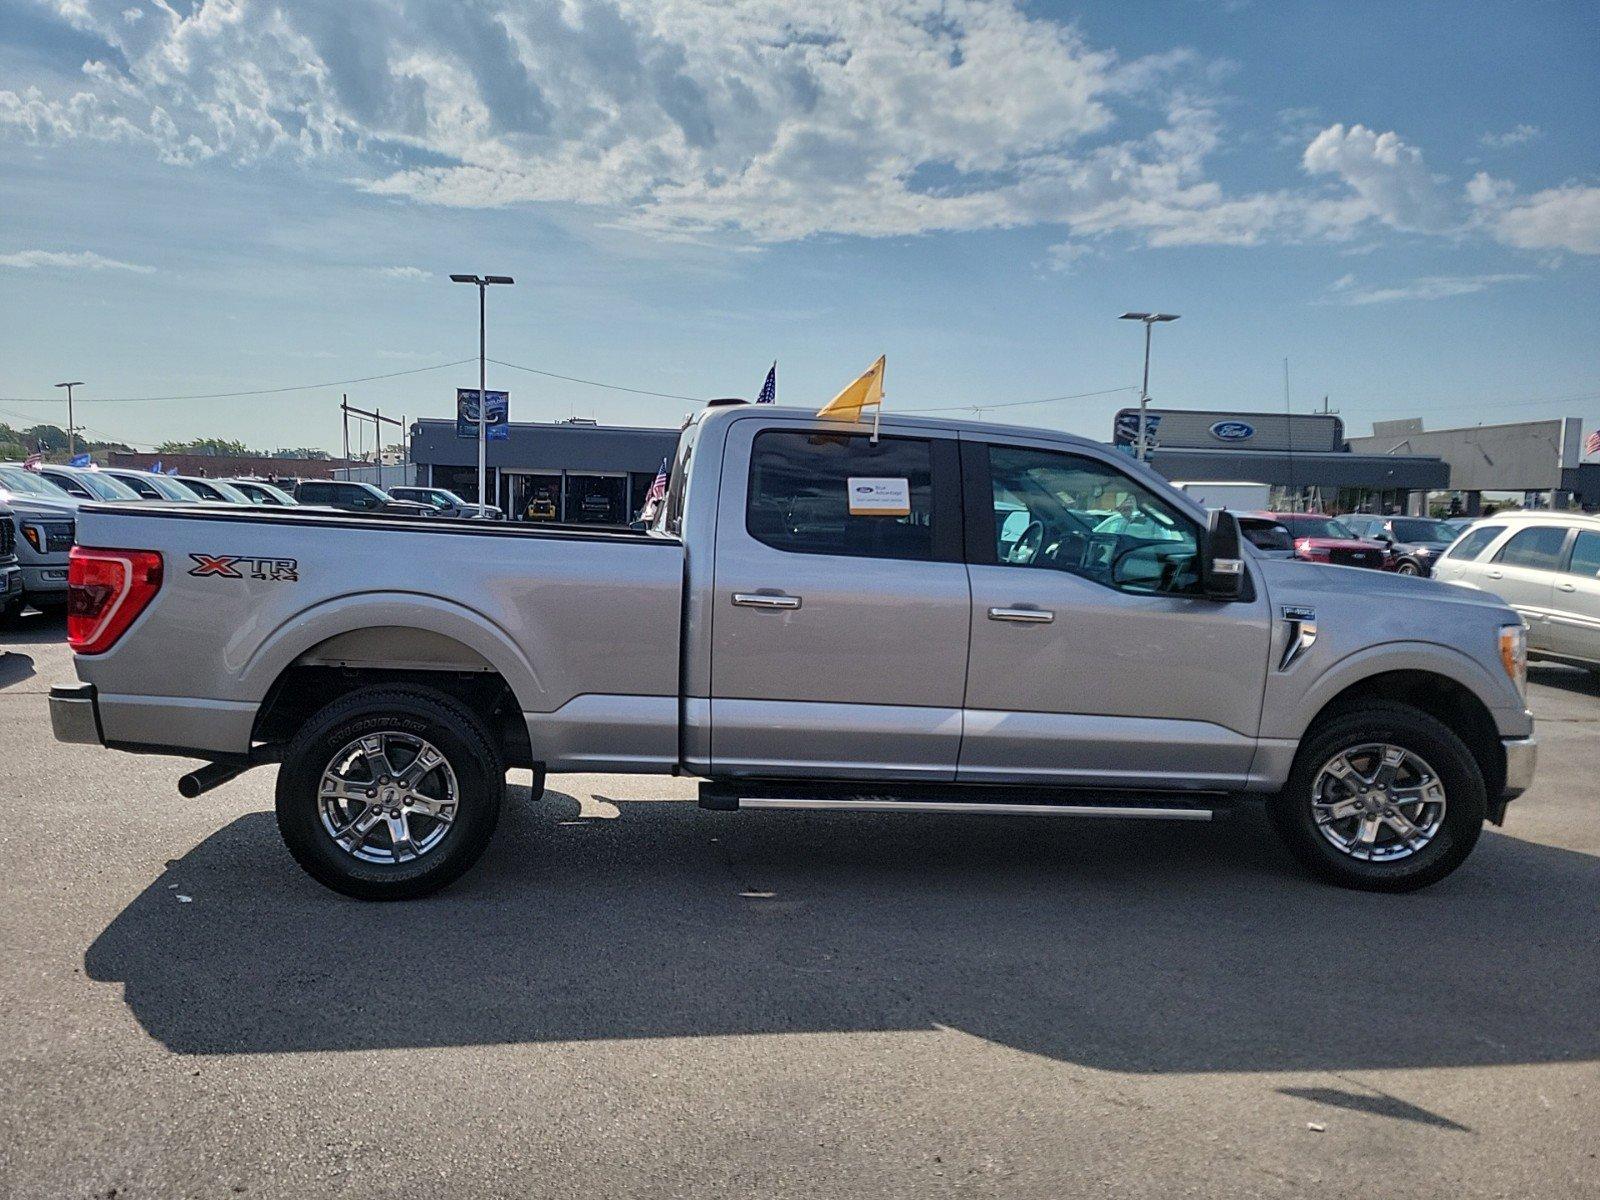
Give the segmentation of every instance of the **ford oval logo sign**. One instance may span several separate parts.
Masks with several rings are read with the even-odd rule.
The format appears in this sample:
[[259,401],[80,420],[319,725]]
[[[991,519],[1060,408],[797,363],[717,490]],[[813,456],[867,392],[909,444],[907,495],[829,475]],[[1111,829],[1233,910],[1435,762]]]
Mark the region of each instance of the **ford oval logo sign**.
[[1241,441],[1250,439],[1255,433],[1253,426],[1243,421],[1219,421],[1210,427],[1211,434],[1220,440],[1229,441]]

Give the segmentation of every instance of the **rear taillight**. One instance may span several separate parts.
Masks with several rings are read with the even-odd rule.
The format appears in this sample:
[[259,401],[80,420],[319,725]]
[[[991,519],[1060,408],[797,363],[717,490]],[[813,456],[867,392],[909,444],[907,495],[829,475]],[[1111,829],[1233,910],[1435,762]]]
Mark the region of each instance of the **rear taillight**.
[[68,586],[68,644],[77,654],[92,655],[109,650],[153,599],[162,585],[163,561],[159,551],[73,547],[69,555]]

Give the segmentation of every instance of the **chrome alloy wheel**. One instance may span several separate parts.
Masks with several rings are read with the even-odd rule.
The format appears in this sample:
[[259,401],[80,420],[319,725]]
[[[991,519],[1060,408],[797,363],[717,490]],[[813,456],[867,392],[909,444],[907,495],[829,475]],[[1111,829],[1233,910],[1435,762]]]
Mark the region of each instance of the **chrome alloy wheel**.
[[1413,855],[1431,843],[1443,823],[1447,799],[1439,775],[1419,755],[1402,747],[1383,743],[1368,743],[1347,748],[1324,764],[1312,784],[1313,817],[1318,831],[1335,848],[1352,857],[1371,862],[1390,862]]
[[433,745],[410,733],[390,731],[362,735],[335,754],[321,773],[318,810],[324,830],[342,850],[365,862],[390,865],[418,859],[439,845],[451,829],[460,800],[456,775],[446,757]]

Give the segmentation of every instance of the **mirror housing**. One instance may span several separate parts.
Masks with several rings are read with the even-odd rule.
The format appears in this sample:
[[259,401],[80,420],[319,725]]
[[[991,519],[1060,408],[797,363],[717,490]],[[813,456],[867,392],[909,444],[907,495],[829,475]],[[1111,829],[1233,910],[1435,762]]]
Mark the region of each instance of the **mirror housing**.
[[1209,597],[1221,600],[1237,599],[1242,595],[1245,576],[1240,531],[1236,516],[1225,509],[1217,509],[1210,513],[1202,554],[1201,575],[1202,590]]

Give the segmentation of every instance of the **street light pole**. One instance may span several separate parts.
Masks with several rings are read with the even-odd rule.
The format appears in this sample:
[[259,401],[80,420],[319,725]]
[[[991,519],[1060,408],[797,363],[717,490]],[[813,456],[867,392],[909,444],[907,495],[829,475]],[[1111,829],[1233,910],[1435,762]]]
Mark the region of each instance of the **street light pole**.
[[75,457],[75,428],[73,412],[73,387],[83,385],[83,381],[72,381],[54,384],[55,387],[67,389],[68,419],[68,448],[69,458]]
[[486,449],[487,435],[486,400],[486,289],[489,285],[510,285],[515,281],[509,276],[481,276],[465,274],[453,274],[449,277],[453,282],[473,284],[479,289],[480,386],[478,392],[478,502],[481,517],[487,506]]
[[1178,314],[1135,312],[1125,312],[1119,319],[1140,321],[1144,323],[1145,337],[1143,379],[1141,388],[1138,433],[1136,447],[1136,459],[1142,463],[1148,460],[1147,412],[1149,395],[1148,390],[1151,343],[1151,333],[1154,323],[1175,321],[1180,318]]

